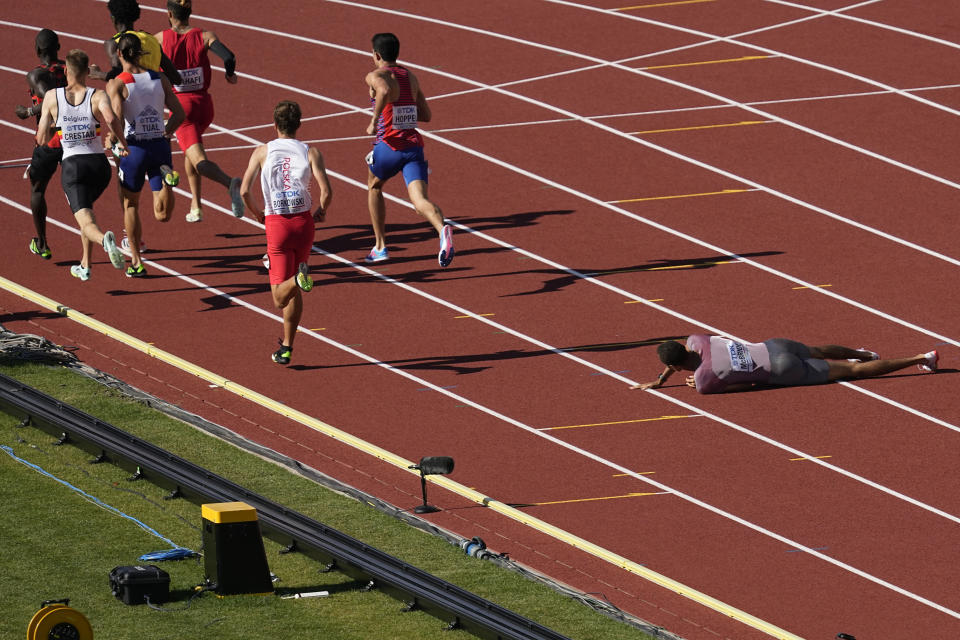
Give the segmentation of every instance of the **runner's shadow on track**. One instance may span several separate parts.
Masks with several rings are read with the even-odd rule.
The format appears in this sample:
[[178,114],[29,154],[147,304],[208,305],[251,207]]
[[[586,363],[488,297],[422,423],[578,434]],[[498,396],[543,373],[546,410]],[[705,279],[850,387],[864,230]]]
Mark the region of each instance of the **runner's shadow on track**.
[[[517,293],[505,294],[500,297],[511,297],[535,295],[560,291],[586,277],[598,278],[627,273],[642,272],[708,269],[713,268],[719,265],[737,261],[737,257],[730,255],[719,255],[700,258],[682,259],[656,259],[641,265],[630,266],[599,270],[578,268],[574,269],[579,275],[556,269],[532,270],[518,273],[538,273],[557,276],[546,280],[539,289]],[[739,257],[751,258],[778,255],[783,255],[782,251],[761,251],[763,252],[741,253]],[[500,275],[515,275],[513,274],[496,274]]]
[[50,320],[64,317],[62,314],[50,311],[43,311],[37,310],[35,311],[26,311],[16,312],[0,315],[0,323],[7,322],[29,321],[36,320]]
[[[382,362],[396,369],[418,371],[446,371],[461,375],[481,372],[491,368],[497,361],[514,360],[556,355],[558,351],[564,353],[591,352],[589,353],[626,351],[642,347],[657,345],[668,340],[682,340],[688,336],[668,336],[628,342],[605,343],[560,347],[555,351],[542,349],[529,351],[516,349],[483,354],[471,354],[456,356],[428,356],[384,361]],[[351,367],[378,366],[380,363],[363,362],[354,364],[325,366],[326,365],[291,365],[286,368],[304,371],[319,369],[335,369]]]

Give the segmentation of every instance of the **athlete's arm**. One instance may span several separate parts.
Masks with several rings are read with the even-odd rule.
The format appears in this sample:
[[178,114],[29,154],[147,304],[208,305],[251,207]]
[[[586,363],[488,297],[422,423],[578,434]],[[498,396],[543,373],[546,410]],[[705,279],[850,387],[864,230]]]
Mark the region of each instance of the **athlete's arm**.
[[[46,92],[49,89],[55,88],[55,81],[52,74],[48,71],[40,68],[36,68],[28,73],[26,77],[32,93],[35,96],[42,102]],[[15,109],[16,115],[21,119],[25,119],[39,114],[42,106],[39,103],[28,108],[18,104]]]
[[[122,115],[119,119],[111,106],[111,100],[107,93],[102,90],[96,90],[91,100],[91,105],[94,110],[94,116],[109,129],[117,143],[120,156],[126,156],[128,151],[122,125]],[[114,81],[120,84],[124,84],[119,81]]]
[[215,33],[208,31],[203,31],[203,37],[204,43],[207,48],[223,60],[226,78],[231,83],[236,83],[238,79],[235,72],[236,66],[236,58],[233,52],[224,45],[217,37]]
[[165,98],[165,105],[171,114],[166,123],[165,130],[165,136],[170,137],[181,125],[185,117],[185,113],[179,100],[173,91],[169,80],[164,76],[159,77],[163,87]]
[[673,372],[672,368],[668,366],[659,375],[656,381],[638,384],[631,387],[631,389],[639,389],[644,390],[652,388],[656,389],[663,385]]
[[378,71],[373,71],[366,75],[366,81],[370,89],[371,95],[374,99],[373,115],[370,123],[367,128],[366,133],[373,136],[376,133],[378,121],[388,101],[390,90],[390,86],[383,74]]
[[[124,116],[123,113],[123,104],[126,96],[124,94],[126,90],[125,83],[115,78],[108,81],[106,87],[106,93],[109,99],[112,113],[122,120]],[[111,131],[106,133],[105,140],[108,147],[112,145],[113,139],[113,135]]]
[[259,145],[251,155],[249,162],[244,174],[241,185],[241,195],[248,211],[252,213],[254,218],[261,223],[264,221],[264,213],[259,204],[253,196],[252,190],[252,186],[260,171],[262,164],[266,157],[267,145]]
[[172,85],[182,84],[182,77],[169,57],[161,51],[160,71],[162,72]]
[[313,175],[320,188],[319,204],[313,216],[314,220],[320,222],[324,222],[327,210],[332,199],[332,189],[326,172],[322,155],[316,148],[310,148],[308,152],[308,158]]
[[46,145],[50,140],[52,136],[52,128],[57,116],[57,105],[56,92],[50,91],[44,97],[41,107],[41,115],[36,136],[37,144],[41,146]]

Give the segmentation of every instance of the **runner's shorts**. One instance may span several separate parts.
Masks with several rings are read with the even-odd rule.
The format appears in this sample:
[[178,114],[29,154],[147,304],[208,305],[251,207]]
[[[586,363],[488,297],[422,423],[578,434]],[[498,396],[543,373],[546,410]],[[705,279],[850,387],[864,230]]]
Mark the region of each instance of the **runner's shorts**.
[[152,191],[160,191],[164,185],[160,169],[161,165],[172,166],[172,157],[169,140],[165,137],[154,138],[141,141],[130,135],[127,140],[128,144],[128,155],[119,159],[119,169],[118,173],[122,186],[130,192],[141,192],[145,181],[145,174],[149,179],[150,186]]
[[265,216],[265,227],[267,243],[267,252],[270,260],[269,281],[271,285],[279,285],[295,275],[301,262],[307,262],[312,248],[315,228],[312,213],[308,211],[294,214],[271,214]]
[[62,159],[63,152],[62,147],[36,146],[33,151],[29,173],[29,177],[32,183],[39,184],[46,184],[54,174]]
[[192,93],[176,94],[186,114],[183,122],[176,132],[176,138],[180,149],[184,152],[195,144],[202,143],[202,135],[211,124],[214,118],[214,110],[212,98],[208,92],[190,92]]
[[764,342],[768,349],[770,360],[771,373],[768,383],[775,385],[785,385],[789,386],[819,384],[826,383],[829,379],[829,363],[825,360],[812,357],[809,348],[802,343],[782,338],[776,338]]
[[375,145],[372,151],[367,155],[366,160],[370,171],[380,180],[385,181],[402,171],[405,181],[407,185],[416,180],[428,181],[428,165],[425,159],[422,146],[416,146],[401,150],[395,150],[382,141]]
[[110,181],[112,172],[110,164],[103,153],[95,153],[70,156],[62,160],[61,177],[61,182],[71,210],[74,214],[83,209],[92,209],[94,203],[106,188]]

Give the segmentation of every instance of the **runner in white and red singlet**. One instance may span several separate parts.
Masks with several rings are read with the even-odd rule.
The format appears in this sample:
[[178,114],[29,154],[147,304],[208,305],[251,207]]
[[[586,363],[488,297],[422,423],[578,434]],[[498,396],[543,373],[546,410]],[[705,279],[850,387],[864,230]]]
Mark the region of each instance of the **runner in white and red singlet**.
[[[312,248],[314,233],[314,221],[323,222],[333,195],[320,152],[294,138],[301,124],[301,110],[296,102],[282,101],[274,109],[275,140],[255,148],[243,177],[241,191],[247,207],[258,222],[264,223],[269,260],[269,278],[274,304],[283,314],[283,334],[279,349],[270,356],[278,364],[289,364],[303,308],[301,291],[310,291],[313,287],[307,263]],[[259,172],[265,206],[263,211],[253,196],[253,185]],[[320,188],[319,203],[314,211],[309,187],[311,173]]]
[[202,136],[214,119],[213,101],[208,91],[212,78],[208,50],[223,58],[226,81],[232,84],[237,84],[235,55],[220,41],[215,33],[190,26],[189,21],[192,11],[192,0],[168,0],[167,5],[170,28],[155,35],[162,45],[163,53],[170,58],[181,76],[182,82],[173,88],[185,112],[185,120],[176,132],[177,141],[184,154],[184,166],[192,194],[191,208],[185,219],[189,222],[202,221],[201,177],[205,177],[225,186],[230,194],[232,211],[236,217],[243,217],[243,200],[240,194],[240,177],[230,177],[215,163],[208,159],[202,143]]
[[445,225],[442,211],[427,197],[428,166],[423,154],[423,139],[416,127],[419,121],[430,122],[432,114],[415,74],[396,62],[399,51],[399,41],[393,33],[379,33],[372,37],[373,57],[376,69],[366,75],[366,79],[373,107],[373,116],[366,131],[368,135],[376,135],[373,149],[366,157],[368,168],[368,203],[376,244],[365,258],[366,262],[377,262],[389,259],[385,235],[385,203],[382,191],[384,183],[402,170],[409,197],[417,212],[429,221],[440,237],[439,265],[445,268],[453,261],[454,251],[451,225]]
[[704,395],[746,390],[758,386],[794,386],[820,384],[837,380],[875,377],[916,365],[924,372],[937,371],[939,356],[936,350],[910,357],[891,359],[880,359],[878,354],[872,351],[835,345],[809,346],[789,339],[775,338],[759,343],[747,343],[723,337],[694,334],[689,336],[685,345],[670,339],[657,346],[658,357],[666,367],[654,382],[635,385],[631,389],[644,389],[659,388],[674,372],[693,371],[692,375],[686,377],[685,383]]

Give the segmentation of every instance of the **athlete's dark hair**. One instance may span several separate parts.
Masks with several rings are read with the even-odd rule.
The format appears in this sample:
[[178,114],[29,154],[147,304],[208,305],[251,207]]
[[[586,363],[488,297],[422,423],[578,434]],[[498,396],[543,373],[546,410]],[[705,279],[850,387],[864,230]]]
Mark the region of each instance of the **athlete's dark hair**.
[[395,62],[398,56],[400,44],[398,39],[393,33],[378,33],[373,36],[372,41],[372,49],[379,54],[382,59],[388,62]]
[[680,366],[687,360],[688,353],[685,347],[677,341],[670,340],[660,344],[657,349],[658,356],[662,363],[668,366]]
[[55,56],[57,52],[60,48],[60,44],[58,36],[54,31],[44,28],[37,33],[35,40],[36,48],[38,52]]
[[117,43],[118,54],[121,59],[133,64],[137,64],[140,58],[143,54],[142,43],[139,37],[135,33],[128,32],[121,35]]
[[86,52],[80,49],[74,49],[69,51],[65,58],[66,67],[72,71],[77,75],[81,75],[86,73],[89,67],[89,57]]
[[168,10],[177,21],[186,21],[192,14],[192,4],[191,0],[168,0],[167,5]]
[[298,103],[290,100],[284,100],[277,104],[274,111],[274,122],[280,132],[286,135],[294,136],[301,124],[301,109]]
[[140,8],[137,0],[109,0],[107,4],[108,11],[115,23],[127,25],[133,25],[140,17]]

